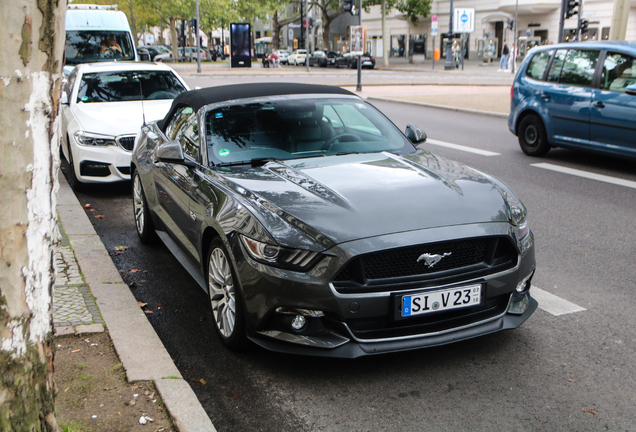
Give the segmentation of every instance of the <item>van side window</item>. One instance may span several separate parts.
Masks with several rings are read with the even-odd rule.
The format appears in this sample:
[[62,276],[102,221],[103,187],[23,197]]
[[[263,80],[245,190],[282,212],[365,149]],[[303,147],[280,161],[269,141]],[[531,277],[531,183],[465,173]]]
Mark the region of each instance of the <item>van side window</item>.
[[548,50],[550,51],[545,51],[535,54],[531,60],[527,70],[526,75],[531,78],[539,80],[543,80],[545,70],[552,54],[554,50]]
[[601,80],[601,85],[604,90],[607,90],[619,92],[625,92],[626,87],[632,85],[636,84],[636,66],[634,58],[624,54],[608,52],[603,65]]
[[590,87],[591,85],[600,51],[594,50],[578,50],[574,49],[568,51],[567,55],[564,62],[559,80],[559,84],[567,84],[577,86]]
[[559,49],[556,53],[549,70],[547,78],[547,82],[559,82],[559,79],[567,51],[567,50],[563,49]]

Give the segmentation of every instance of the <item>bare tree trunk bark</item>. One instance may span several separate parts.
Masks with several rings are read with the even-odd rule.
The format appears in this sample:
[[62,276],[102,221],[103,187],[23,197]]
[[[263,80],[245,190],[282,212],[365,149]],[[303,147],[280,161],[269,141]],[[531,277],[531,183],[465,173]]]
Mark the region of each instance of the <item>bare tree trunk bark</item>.
[[272,48],[273,50],[277,50],[279,49],[280,41],[280,33],[281,25],[279,24],[278,15],[279,15],[277,10],[275,12],[272,19]]
[[178,39],[176,27],[176,18],[172,17],[169,18],[169,23],[171,38],[172,53],[172,57],[173,59],[177,59],[179,58],[178,49]]
[[0,97],[3,101],[0,105],[0,213],[0,369],[2,376],[0,383],[0,431],[59,431],[54,412],[52,311],[53,261],[53,246],[58,237],[56,225],[56,197],[59,162],[59,102],[64,34],[65,0],[12,0],[0,2],[0,16],[12,18],[3,20],[5,28],[0,34]]
[[136,21],[133,8],[133,0],[128,0],[129,6],[130,17],[131,25],[131,30],[133,35],[135,47],[139,46],[139,39],[137,34]]

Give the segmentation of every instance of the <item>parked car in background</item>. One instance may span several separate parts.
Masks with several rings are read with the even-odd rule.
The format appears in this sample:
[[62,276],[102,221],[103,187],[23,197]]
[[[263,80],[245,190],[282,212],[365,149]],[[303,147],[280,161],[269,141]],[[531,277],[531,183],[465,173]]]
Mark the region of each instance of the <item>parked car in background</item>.
[[309,58],[309,62],[310,66],[326,67],[331,65],[335,65],[335,59],[338,55],[332,51],[320,50],[318,51],[314,51]]
[[288,64],[288,58],[290,54],[290,51],[288,50],[280,50],[278,51],[279,59],[281,64]]
[[228,348],[240,348],[247,339],[268,350],[285,353],[348,358],[441,345],[520,326],[538,308],[530,293],[535,267],[534,237],[528,226],[526,208],[508,186],[490,175],[417,148],[427,137],[417,126],[407,125],[405,134],[364,99],[339,87],[291,83],[252,83],[204,88],[180,94],[163,120],[148,125],[140,134],[132,158],[134,223],[142,243],[158,236],[207,294],[214,330]]
[[[180,57],[184,58],[184,61],[192,62],[197,61],[197,57],[196,53],[197,47],[180,47],[178,49]],[[200,56],[201,61],[208,59],[208,52],[200,48],[199,50]]]
[[511,89],[511,109],[508,121],[510,131],[518,136],[521,149],[527,154],[533,156],[543,156],[553,147],[562,147],[636,159],[636,42],[614,41],[567,43],[533,48],[520,66]]
[[[358,56],[350,53],[345,53],[335,59],[335,67],[347,67],[353,69],[357,69],[357,60]],[[361,56],[362,65],[360,67],[365,68],[373,69],[375,66],[375,58],[367,53]]]
[[163,61],[171,57],[171,53],[169,49],[163,46],[157,45],[151,45],[147,46],[138,46],[138,50],[143,49],[147,50],[149,54],[152,61],[159,62]]
[[301,64],[306,66],[307,56],[307,51],[303,49],[299,50],[296,50],[291,54],[288,57],[288,64],[291,65],[297,66]]
[[61,96],[62,116],[62,129],[61,150],[70,167],[70,185],[76,189],[87,183],[100,183],[130,180],[130,158],[136,136],[144,123],[162,118],[167,112],[175,96],[188,89],[187,85],[168,65],[139,62],[109,62],[78,65],[70,74]]

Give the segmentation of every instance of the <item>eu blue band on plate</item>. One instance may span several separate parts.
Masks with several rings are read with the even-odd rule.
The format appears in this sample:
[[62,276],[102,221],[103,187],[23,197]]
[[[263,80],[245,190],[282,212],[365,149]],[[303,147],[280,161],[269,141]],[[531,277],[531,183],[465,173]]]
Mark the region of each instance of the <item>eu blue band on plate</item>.
[[406,296],[402,298],[402,316],[410,316],[411,314],[411,296]]

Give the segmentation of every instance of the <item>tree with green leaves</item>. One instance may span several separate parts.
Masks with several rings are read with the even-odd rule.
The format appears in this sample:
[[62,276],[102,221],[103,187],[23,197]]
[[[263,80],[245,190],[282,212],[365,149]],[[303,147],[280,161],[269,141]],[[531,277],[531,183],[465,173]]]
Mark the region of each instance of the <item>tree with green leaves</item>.
[[317,8],[320,13],[322,23],[321,24],[323,30],[322,34],[323,38],[323,47],[329,47],[330,27],[332,22],[341,15],[345,13],[341,0],[312,0],[308,2],[313,7]]

